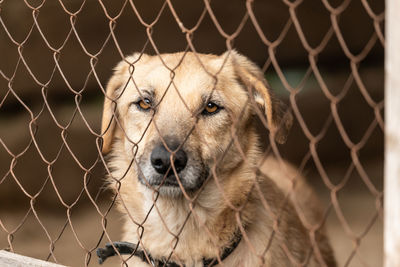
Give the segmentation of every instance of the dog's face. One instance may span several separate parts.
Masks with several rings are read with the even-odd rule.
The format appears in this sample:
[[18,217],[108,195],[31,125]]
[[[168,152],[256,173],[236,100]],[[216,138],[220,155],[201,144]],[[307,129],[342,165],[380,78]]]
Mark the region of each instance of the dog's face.
[[[255,112],[265,112],[267,124],[279,142],[283,142],[285,133],[290,126],[291,116],[285,116],[279,108],[279,103],[272,97],[263,80],[261,71],[252,63],[244,57],[233,51],[220,56],[186,53],[166,54],[161,57],[135,54],[119,64],[107,87],[107,96],[104,107],[102,129],[104,133],[103,153],[108,152],[114,139],[122,145],[124,156],[134,161],[132,165],[140,183],[163,194],[175,196],[181,194],[183,190],[187,192],[193,192],[200,188],[215,166],[226,171],[234,168],[244,159],[233,155],[246,148],[247,132]],[[286,121],[283,126],[279,125],[284,117]],[[241,140],[234,140],[237,136]]]

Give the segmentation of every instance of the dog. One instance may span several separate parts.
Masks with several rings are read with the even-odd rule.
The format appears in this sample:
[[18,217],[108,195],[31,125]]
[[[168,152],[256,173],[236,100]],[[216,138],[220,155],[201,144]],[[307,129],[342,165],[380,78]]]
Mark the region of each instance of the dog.
[[284,143],[292,122],[292,116],[270,90],[260,67],[233,49],[221,55],[204,54],[184,52],[151,56],[143,53],[136,53],[120,62],[107,85],[102,122],[102,152],[107,155],[108,183],[115,193],[118,207],[124,216],[123,241],[136,244],[135,251],[141,251],[141,258],[134,254],[124,260],[131,266],[277,266],[335,266],[334,256],[323,228],[323,219],[315,194],[293,167],[283,161],[269,156],[265,158],[254,121],[258,117],[268,130],[272,144]]

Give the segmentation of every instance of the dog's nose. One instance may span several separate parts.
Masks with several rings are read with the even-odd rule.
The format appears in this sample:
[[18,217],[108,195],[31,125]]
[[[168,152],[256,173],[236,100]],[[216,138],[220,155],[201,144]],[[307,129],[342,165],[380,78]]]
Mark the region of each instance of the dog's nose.
[[[167,172],[169,168],[170,170],[168,174],[169,175],[173,173],[173,169],[171,167],[170,169],[171,163],[171,153],[165,148],[163,144],[161,144],[153,149],[150,159],[153,167],[159,174],[163,174],[164,176]],[[174,166],[176,170],[178,173],[184,169],[188,161],[187,154],[181,149],[174,153],[173,159],[174,165]],[[172,146],[170,150],[174,149]]]

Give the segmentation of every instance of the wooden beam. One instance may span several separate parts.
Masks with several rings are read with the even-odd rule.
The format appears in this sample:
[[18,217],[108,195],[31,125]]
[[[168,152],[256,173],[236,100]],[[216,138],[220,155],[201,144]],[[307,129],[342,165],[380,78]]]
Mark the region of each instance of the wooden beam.
[[386,0],[386,24],[385,71],[385,149],[385,184],[384,188],[385,192],[384,203],[384,267],[400,266],[400,32],[399,28],[400,22],[400,0]]
[[2,250],[0,250],[0,266],[3,267],[66,267],[63,265],[61,265],[36,259],[20,255]]

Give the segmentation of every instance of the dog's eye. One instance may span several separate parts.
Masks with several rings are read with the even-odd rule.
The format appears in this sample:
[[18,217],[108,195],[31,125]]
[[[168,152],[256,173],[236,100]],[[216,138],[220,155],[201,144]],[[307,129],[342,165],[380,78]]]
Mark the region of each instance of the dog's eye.
[[139,109],[144,110],[149,110],[151,107],[151,100],[147,99],[149,98],[145,98],[140,100],[135,104],[137,105]]
[[203,115],[212,115],[218,113],[221,109],[221,107],[216,104],[212,102],[208,102],[205,107],[203,111],[202,112]]

